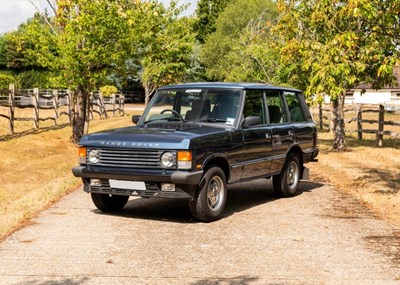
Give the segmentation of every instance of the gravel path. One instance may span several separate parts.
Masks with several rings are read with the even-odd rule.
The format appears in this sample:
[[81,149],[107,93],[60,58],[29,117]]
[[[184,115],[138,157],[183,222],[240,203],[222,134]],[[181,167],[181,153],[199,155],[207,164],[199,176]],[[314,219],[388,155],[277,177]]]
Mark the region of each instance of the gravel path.
[[325,184],[302,182],[304,193],[292,199],[274,199],[269,181],[261,180],[257,182],[237,185],[231,189],[225,217],[219,221],[207,224],[193,222],[185,202],[168,200],[132,199],[119,215],[105,215],[94,209],[89,196],[81,191],[73,193],[39,215],[32,224],[16,232],[0,244],[0,284],[65,284],[69,285],[86,284],[191,284],[195,285],[282,284],[400,284],[400,228],[381,220],[351,196],[345,195]]

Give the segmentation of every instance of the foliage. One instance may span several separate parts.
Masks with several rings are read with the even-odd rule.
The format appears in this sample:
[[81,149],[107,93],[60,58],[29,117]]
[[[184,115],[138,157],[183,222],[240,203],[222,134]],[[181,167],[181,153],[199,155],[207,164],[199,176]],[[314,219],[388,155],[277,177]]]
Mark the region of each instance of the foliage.
[[146,105],[151,94],[160,86],[171,83],[180,82],[192,72],[191,65],[194,46],[194,34],[191,28],[191,19],[186,17],[178,18],[184,7],[178,7],[173,0],[167,9],[161,4],[155,1],[139,2],[135,8],[129,11],[131,54],[134,55],[130,62],[136,63],[131,66],[139,68],[138,74],[146,93]]
[[52,80],[56,74],[49,71],[51,67],[52,62],[56,60],[57,53],[57,45],[52,31],[44,19],[48,17],[46,14],[40,14],[36,13],[33,18],[29,19],[26,23],[21,24],[17,30],[6,34],[0,37],[0,67],[15,75],[15,83],[18,83],[23,88],[29,88],[38,87],[42,88],[57,87],[61,87],[60,85],[54,86]]
[[59,32],[58,40],[60,57],[53,67],[62,71],[63,78],[68,86],[76,90],[76,96],[74,100],[77,104],[73,121],[73,133],[72,140],[78,142],[82,135],[88,132],[88,112],[90,91],[94,90],[99,82],[114,71],[116,66],[123,64],[123,60],[125,55],[125,48],[123,39],[127,39],[127,18],[125,10],[126,7],[122,5],[124,1],[90,0],[75,0],[59,2],[57,13],[57,21]]
[[33,18],[29,19],[26,23],[21,24],[18,30],[6,34],[1,37],[0,44],[0,65],[9,69],[17,71],[32,69],[46,69],[54,60],[54,58],[57,54],[56,45],[50,28],[43,19],[48,15],[36,13]]
[[[254,64],[253,52],[262,53],[262,49],[256,50],[258,48],[265,47],[262,34],[265,32],[264,25],[259,20],[271,21],[277,16],[276,6],[273,1],[257,0],[233,0],[228,5],[218,18],[216,22],[216,31],[209,36],[201,51],[200,57],[202,62],[206,68],[207,75],[210,79],[222,81],[227,80],[240,80],[257,79],[262,74],[257,74],[261,65],[256,63]],[[260,24],[264,27],[258,30]],[[232,68],[236,69],[232,75]],[[268,48],[264,51],[268,54]]]
[[216,27],[215,22],[219,15],[225,8],[231,0],[199,0],[197,4],[196,14],[197,18],[193,25],[196,33],[196,39],[202,44],[204,44],[208,35],[216,31]]
[[108,85],[100,87],[100,90],[103,96],[105,97],[109,97],[114,94],[117,93],[118,89],[115,86]]
[[335,135],[334,148],[340,150],[345,147],[343,107],[345,92],[362,82],[371,83],[373,87],[378,88],[393,82],[393,70],[399,59],[397,49],[399,45],[399,17],[398,13],[400,1],[382,1],[376,0],[370,1],[348,0],[344,1],[334,0],[308,0],[299,2],[295,0],[280,0],[278,4],[281,14],[281,18],[276,30],[280,39],[279,48],[282,61],[298,73],[306,73],[308,79],[306,91],[307,95],[329,94],[335,108],[334,131]]
[[15,77],[7,73],[1,72],[0,73],[0,89],[7,89],[9,88],[9,84],[15,84],[16,80]]

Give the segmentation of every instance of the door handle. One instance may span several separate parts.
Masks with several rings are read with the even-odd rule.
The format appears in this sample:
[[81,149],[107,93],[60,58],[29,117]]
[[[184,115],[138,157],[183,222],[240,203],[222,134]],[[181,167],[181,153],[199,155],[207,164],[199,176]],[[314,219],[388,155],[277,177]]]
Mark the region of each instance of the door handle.
[[265,133],[265,137],[268,139],[270,139],[272,137],[270,133]]
[[293,131],[291,130],[289,130],[288,133],[288,135],[292,136],[293,135]]

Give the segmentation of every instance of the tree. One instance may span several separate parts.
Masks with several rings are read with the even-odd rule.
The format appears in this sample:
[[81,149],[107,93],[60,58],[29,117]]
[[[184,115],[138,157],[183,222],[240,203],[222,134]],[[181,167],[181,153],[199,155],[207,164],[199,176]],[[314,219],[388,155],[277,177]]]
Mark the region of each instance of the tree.
[[208,35],[212,33],[216,30],[216,25],[215,27],[216,20],[221,12],[224,10],[227,5],[231,0],[199,0],[197,4],[196,15],[197,19],[194,24],[194,29],[197,34],[196,39],[202,44],[204,44]]
[[399,16],[400,0],[388,1],[373,0],[369,1],[349,0],[307,0],[303,1],[291,0],[280,0],[277,4],[282,15],[275,32],[279,35],[280,52],[282,61],[294,69],[307,75],[308,79],[306,91],[307,96],[318,96],[327,93],[331,99],[334,111],[333,126],[334,137],[333,148],[337,150],[342,150],[346,147],[344,128],[344,100],[346,92],[362,82],[371,83],[374,88],[379,88],[394,81],[393,68],[400,62],[398,53],[400,28]]
[[89,119],[88,111],[89,107],[90,92],[96,88],[99,81],[112,72],[119,64],[123,64],[126,54],[124,38],[126,40],[128,31],[127,22],[126,7],[122,5],[125,1],[109,0],[72,0],[70,1],[59,1],[57,11],[57,21],[59,33],[58,39],[60,55],[57,62],[54,63],[53,67],[62,70],[63,78],[68,85],[76,90],[74,98],[74,115],[72,120],[73,132],[71,139],[76,142],[83,136],[81,135],[88,133]]
[[227,67],[230,66],[229,72],[226,71],[225,80],[230,81],[241,82],[245,81],[262,82],[272,84],[280,84],[283,82],[287,83],[286,78],[282,78],[282,74],[281,69],[285,68],[285,66],[280,65],[279,56],[274,49],[275,41],[274,35],[270,32],[276,20],[276,15],[264,11],[257,19],[252,19],[238,37],[232,44],[229,51],[225,57],[224,65]]
[[[16,74],[20,81],[22,88],[32,88],[32,86],[45,88],[50,87],[52,75],[49,71],[51,64],[58,55],[57,46],[53,32],[44,19],[50,20],[46,14],[42,14],[36,13],[32,18],[28,19],[25,23],[21,24],[17,30],[3,35],[0,41],[0,68],[7,70]],[[60,87],[59,85],[54,87]]]
[[133,56],[129,62],[137,62],[133,67],[137,69],[138,76],[145,90],[145,104],[147,105],[151,94],[159,87],[166,84],[180,82],[193,72],[191,68],[193,51],[195,42],[194,33],[191,29],[191,18],[177,18],[185,6],[178,7],[173,0],[167,9],[161,4],[155,1],[148,2],[138,2],[134,10],[130,12],[131,22],[131,53]]
[[[223,12],[219,16],[216,22],[216,31],[209,35],[201,50],[200,58],[206,69],[207,76],[212,80],[216,80],[223,81],[229,79],[235,80],[237,76],[232,76],[232,67],[240,67],[241,63],[236,58],[242,59],[246,57],[244,49],[246,49],[249,42],[254,40],[255,33],[261,32],[265,27],[264,23],[261,23],[263,28],[257,31],[258,19],[262,18],[265,21],[274,19],[277,15],[276,5],[273,1],[257,0],[235,0],[230,2]],[[240,69],[248,75],[248,71],[244,68]],[[247,67],[253,63],[246,62]],[[256,74],[252,71],[252,78]],[[259,34],[256,39],[260,39]],[[247,36],[243,34],[248,32]]]

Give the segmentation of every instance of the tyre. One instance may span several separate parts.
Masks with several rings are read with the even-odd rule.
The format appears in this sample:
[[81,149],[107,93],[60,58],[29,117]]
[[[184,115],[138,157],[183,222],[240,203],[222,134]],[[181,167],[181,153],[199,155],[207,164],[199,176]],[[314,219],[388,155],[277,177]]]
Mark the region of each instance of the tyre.
[[126,204],[129,198],[129,196],[112,195],[106,194],[91,193],[91,197],[93,202],[98,209],[103,211],[106,212],[112,212],[121,210]]
[[205,172],[204,177],[205,181],[202,187],[195,194],[193,201],[189,201],[189,205],[193,218],[200,221],[205,222],[209,222],[217,220],[221,215],[225,207],[227,199],[227,186],[225,174],[222,169],[216,166],[212,166]]
[[299,186],[300,178],[301,168],[298,156],[292,153],[288,155],[282,170],[281,174],[273,177],[273,186],[275,194],[280,197],[292,197],[300,194]]

